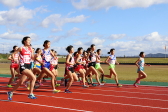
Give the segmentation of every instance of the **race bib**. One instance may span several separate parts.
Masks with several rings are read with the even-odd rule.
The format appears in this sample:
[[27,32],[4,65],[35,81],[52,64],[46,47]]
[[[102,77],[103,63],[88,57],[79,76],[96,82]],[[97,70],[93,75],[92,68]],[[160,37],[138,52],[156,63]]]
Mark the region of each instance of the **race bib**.
[[45,58],[48,63],[51,59],[51,55],[45,55]]
[[30,56],[28,55],[24,55],[23,58],[24,63],[30,63]]

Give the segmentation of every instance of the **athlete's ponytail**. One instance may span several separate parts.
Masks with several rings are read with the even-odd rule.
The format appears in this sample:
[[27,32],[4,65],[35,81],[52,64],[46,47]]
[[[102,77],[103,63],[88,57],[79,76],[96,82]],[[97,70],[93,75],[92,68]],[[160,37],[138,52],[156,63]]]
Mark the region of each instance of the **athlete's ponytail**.
[[52,52],[54,52],[54,49],[51,49]]
[[101,49],[97,49],[97,53],[101,51]]
[[84,48],[80,47],[77,49],[77,53],[78,52]]
[[139,56],[142,57],[142,56],[144,53],[145,52],[140,52]]
[[12,53],[13,53],[15,49],[17,46],[15,46],[17,45],[13,46],[13,50],[9,52]]
[[95,45],[96,44],[93,44],[89,47],[93,48]]
[[91,50],[91,48],[88,48],[87,51],[88,54]]
[[107,54],[109,54],[116,49],[112,48],[109,53],[108,51]]
[[44,48],[45,46],[48,42],[51,42],[49,40],[45,40],[43,46]]
[[35,53],[39,53],[37,52],[42,49],[39,48],[37,48],[35,52]]
[[73,47],[74,46],[70,45],[66,48],[66,51],[70,53],[70,52]]
[[77,57],[75,56],[79,53],[78,52],[74,52],[73,56],[74,54],[74,57]]
[[27,36],[23,38],[21,42],[22,42],[23,45],[25,45],[25,41],[29,38],[31,37]]

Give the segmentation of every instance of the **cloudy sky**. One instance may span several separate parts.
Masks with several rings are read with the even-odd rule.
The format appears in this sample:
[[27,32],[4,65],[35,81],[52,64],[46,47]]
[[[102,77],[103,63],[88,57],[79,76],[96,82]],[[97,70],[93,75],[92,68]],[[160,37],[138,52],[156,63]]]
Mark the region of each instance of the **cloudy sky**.
[[12,46],[15,45],[21,46],[21,39],[25,36],[29,35],[32,39],[32,44],[34,48],[41,47],[42,49],[42,45],[45,40],[51,40],[51,48],[54,48],[60,54],[66,54],[65,47],[69,45],[73,45],[76,49],[79,47],[88,48],[92,44],[96,44],[97,48],[103,49],[103,55],[107,55],[107,52],[112,48],[116,48],[116,55],[120,56],[127,55],[127,56],[138,55],[140,51],[144,51],[148,54],[149,53],[164,53],[164,49],[165,45],[168,46],[168,0],[0,0],[0,53],[7,52],[12,49]]

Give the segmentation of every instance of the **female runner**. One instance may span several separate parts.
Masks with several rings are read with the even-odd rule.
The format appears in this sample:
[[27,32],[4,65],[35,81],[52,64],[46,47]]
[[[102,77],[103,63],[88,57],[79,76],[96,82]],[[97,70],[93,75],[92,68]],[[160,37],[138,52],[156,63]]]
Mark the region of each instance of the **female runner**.
[[13,46],[13,50],[9,53],[13,53],[8,57],[8,60],[11,60],[10,70],[11,72],[11,77],[8,83],[7,87],[13,87],[11,84],[13,80],[14,82],[15,76],[15,70],[18,74],[16,76],[20,77],[18,76],[20,76],[19,67],[19,54],[17,53],[18,54],[14,54],[14,59],[12,58],[12,54],[19,48],[17,46]]
[[116,83],[118,87],[121,87],[122,85],[118,83],[118,76],[115,70],[115,64],[118,64],[119,66],[119,64],[116,59],[115,53],[115,49],[111,49],[110,52],[107,53],[110,54],[105,61],[109,66],[110,74],[111,75],[104,75],[105,77],[112,78],[112,75],[114,75]]
[[[22,75],[20,80],[14,87],[10,92],[7,92],[8,98],[8,100],[12,100],[13,92],[17,90],[20,85],[25,81],[28,76],[30,80],[30,92],[28,96],[28,98],[32,99],[36,99],[36,98],[33,93],[34,83],[35,85],[36,78],[32,71],[30,69],[31,65],[30,64],[31,59],[35,58],[33,56],[32,48],[30,46],[31,38],[27,36],[25,37],[24,37],[22,41],[23,47],[21,47],[15,51],[12,55],[12,58],[14,59],[16,58],[14,58],[15,54],[20,53],[20,71],[21,75]],[[18,60],[13,60],[15,61],[16,61]]]
[[60,90],[56,90],[55,87],[55,76],[54,75],[50,70],[51,65],[50,67],[51,63],[50,65],[51,57],[55,57],[54,56],[53,52],[49,49],[50,47],[50,41],[49,40],[45,40],[43,45],[44,49],[42,49],[42,56],[43,62],[42,67],[42,71],[40,75],[37,79],[40,80],[44,77],[45,74],[49,76],[50,78],[51,76],[51,84],[53,89],[53,93],[57,93],[61,91]]

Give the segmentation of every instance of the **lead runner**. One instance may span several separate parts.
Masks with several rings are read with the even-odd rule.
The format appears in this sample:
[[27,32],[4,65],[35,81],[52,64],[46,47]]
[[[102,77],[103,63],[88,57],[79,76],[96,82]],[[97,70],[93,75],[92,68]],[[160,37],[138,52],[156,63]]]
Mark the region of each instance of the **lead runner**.
[[33,73],[30,69],[31,67],[30,63],[31,59],[35,58],[33,56],[32,48],[30,47],[31,39],[31,38],[27,36],[25,37],[24,37],[22,41],[23,47],[21,47],[15,51],[12,55],[13,60],[14,59],[14,55],[18,53],[19,53],[20,59],[20,68],[21,78],[20,80],[14,87],[10,92],[7,92],[8,98],[8,100],[12,100],[13,92],[17,90],[20,85],[25,81],[28,76],[30,80],[30,92],[28,96],[28,98],[32,99],[36,99],[37,97],[34,96],[33,91],[34,86],[36,79],[35,75]]

